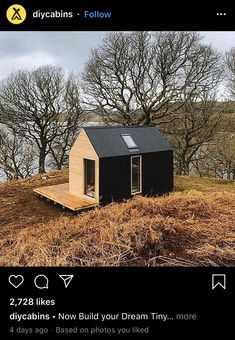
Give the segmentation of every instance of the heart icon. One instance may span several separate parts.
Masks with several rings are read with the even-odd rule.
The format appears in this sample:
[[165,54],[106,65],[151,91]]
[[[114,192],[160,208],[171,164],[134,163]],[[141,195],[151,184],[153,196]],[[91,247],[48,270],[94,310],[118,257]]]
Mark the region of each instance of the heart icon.
[[21,275],[11,275],[8,279],[9,283],[15,288],[18,288],[24,281],[24,277]]

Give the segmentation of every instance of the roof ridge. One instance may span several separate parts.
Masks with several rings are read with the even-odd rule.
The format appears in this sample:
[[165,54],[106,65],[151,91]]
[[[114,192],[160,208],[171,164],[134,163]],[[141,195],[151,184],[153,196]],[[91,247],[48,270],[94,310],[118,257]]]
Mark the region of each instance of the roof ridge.
[[130,126],[120,125],[118,126],[93,126],[83,127],[81,128],[88,129],[109,129],[116,128],[114,129],[119,128],[142,128],[157,127],[153,125],[132,125]]

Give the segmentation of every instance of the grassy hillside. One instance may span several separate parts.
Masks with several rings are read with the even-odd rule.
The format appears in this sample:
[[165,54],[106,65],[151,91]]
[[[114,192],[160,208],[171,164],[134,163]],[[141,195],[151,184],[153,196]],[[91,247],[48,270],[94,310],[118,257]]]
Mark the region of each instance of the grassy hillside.
[[0,185],[0,265],[43,266],[63,265],[68,266],[129,266],[173,266],[224,265],[228,266],[235,265],[235,183],[215,179],[179,176],[175,180],[175,192],[168,196],[157,198],[138,197],[123,203],[111,205],[86,212],[76,216],[58,206],[38,198],[33,194],[32,189],[39,186],[61,183],[68,181],[67,171],[51,174],[48,180],[43,180],[41,175],[28,180],[14,181]]

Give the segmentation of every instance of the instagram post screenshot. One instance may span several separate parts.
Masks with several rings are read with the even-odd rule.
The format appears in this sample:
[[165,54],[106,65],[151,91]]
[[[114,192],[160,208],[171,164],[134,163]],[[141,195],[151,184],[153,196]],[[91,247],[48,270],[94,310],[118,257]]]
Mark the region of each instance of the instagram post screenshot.
[[225,339],[232,335],[234,328],[235,270],[235,11],[229,2],[207,5],[203,2],[191,3],[132,2],[108,0],[52,1],[5,0],[0,3],[0,339],[123,339],[157,339],[202,337],[208,333],[211,339],[220,335]]

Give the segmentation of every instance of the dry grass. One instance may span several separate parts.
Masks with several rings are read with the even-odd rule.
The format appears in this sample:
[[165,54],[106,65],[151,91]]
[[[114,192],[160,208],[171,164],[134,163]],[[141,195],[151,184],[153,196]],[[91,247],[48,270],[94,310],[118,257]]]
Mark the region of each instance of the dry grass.
[[[75,216],[68,212],[35,197],[32,192],[32,188],[43,184],[39,176],[31,180],[14,182],[0,186],[0,201],[1,207],[0,228],[0,266],[85,266],[210,266],[235,266],[235,183],[194,177],[177,177],[175,185],[176,191],[169,196],[157,198],[149,198],[139,197],[120,204],[114,204]],[[45,184],[61,183],[67,180],[67,173],[61,177],[50,179]]]
[[235,181],[230,181],[212,178],[205,177],[189,176],[177,176],[176,175],[174,191],[186,192],[190,190],[195,190],[207,193],[218,192],[222,192],[227,191],[235,194]]

